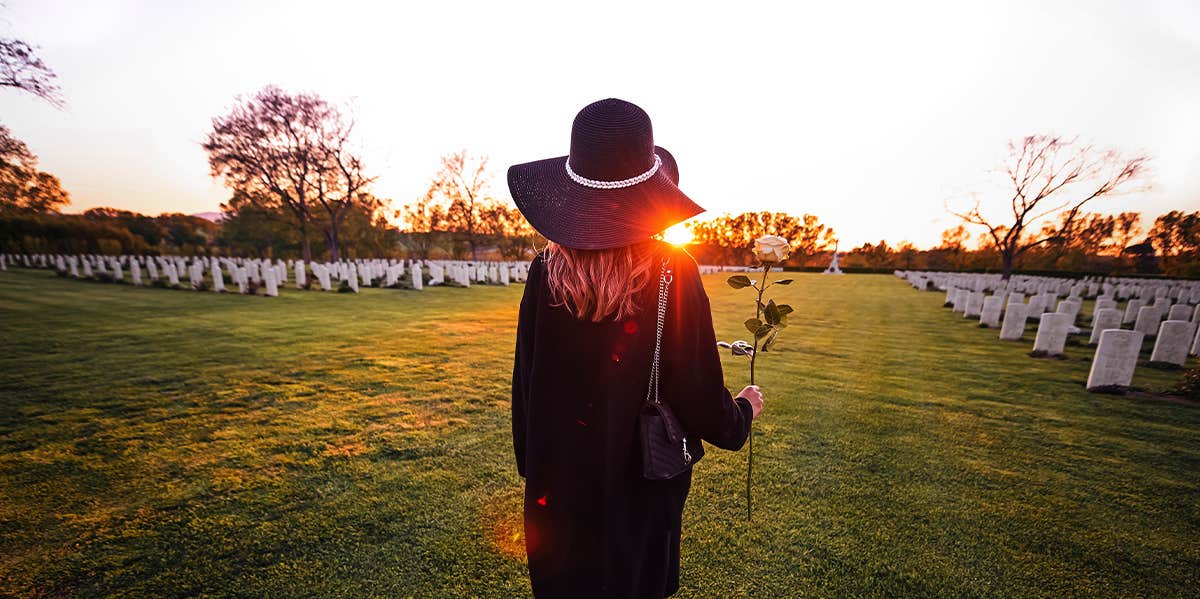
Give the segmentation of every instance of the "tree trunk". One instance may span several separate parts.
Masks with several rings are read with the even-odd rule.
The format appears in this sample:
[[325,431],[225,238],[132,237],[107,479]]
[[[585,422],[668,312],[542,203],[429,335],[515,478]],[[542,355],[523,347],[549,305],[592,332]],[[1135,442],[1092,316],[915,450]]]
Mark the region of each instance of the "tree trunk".
[[329,251],[330,261],[335,262],[339,261],[340,257],[338,234],[338,228],[336,224],[331,224],[326,230],[325,234]]
[[1002,280],[1007,281],[1009,280],[1013,271],[1015,259],[1014,251],[1005,251],[1001,253],[1003,268],[1003,273]]
[[300,224],[300,228],[302,239],[302,258],[305,264],[308,264],[312,262],[311,251],[307,221],[302,220]]

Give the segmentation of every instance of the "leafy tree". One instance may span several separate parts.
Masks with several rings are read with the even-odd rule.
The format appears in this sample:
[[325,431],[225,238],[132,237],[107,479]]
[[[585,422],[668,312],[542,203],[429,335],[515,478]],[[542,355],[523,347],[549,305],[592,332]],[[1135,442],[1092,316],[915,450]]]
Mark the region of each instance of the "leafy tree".
[[348,141],[353,124],[347,124],[339,110],[315,94],[306,93],[290,94],[274,86],[268,86],[249,98],[238,98],[238,104],[227,114],[213,119],[212,128],[202,145],[208,155],[212,176],[223,178],[227,186],[268,210],[282,206],[293,216],[300,233],[302,259],[311,261],[310,233],[318,206],[324,209],[328,219],[324,229],[331,256],[338,257],[338,230],[347,212],[355,202],[363,198],[365,187],[374,179],[362,173],[362,162],[351,149]]
[[1157,218],[1150,232],[1149,240],[1157,251],[1160,258],[1161,267],[1167,274],[1180,275],[1190,274],[1192,270],[1198,270],[1195,264],[1200,258],[1200,212],[1186,213],[1179,211],[1172,211]]
[[56,210],[68,204],[70,200],[69,196],[55,176],[37,169],[37,158],[29,149],[25,143],[12,136],[8,127],[0,124],[0,212],[44,213]]
[[764,211],[721,216],[708,221],[698,221],[690,225],[697,246],[696,253],[707,259],[735,263],[747,264],[753,259],[746,249],[751,247],[754,240],[765,235],[777,235],[790,241],[792,249],[788,264],[804,264],[807,258],[830,249],[834,242],[834,233],[832,229],[820,223],[816,216],[807,214],[796,216],[785,213]]

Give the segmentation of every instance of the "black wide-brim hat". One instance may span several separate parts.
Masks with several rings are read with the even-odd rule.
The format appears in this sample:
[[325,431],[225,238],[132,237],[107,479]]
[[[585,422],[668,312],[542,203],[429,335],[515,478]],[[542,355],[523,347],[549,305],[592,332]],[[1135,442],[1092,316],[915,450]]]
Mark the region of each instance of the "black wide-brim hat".
[[679,174],[675,158],[665,149],[655,145],[650,118],[640,107],[622,100],[608,99],[590,104],[579,112],[573,123],[569,155],[515,165],[509,168],[507,178],[513,201],[535,230],[551,241],[573,249],[606,249],[626,246],[643,241],[671,226],[705,211],[678,188]]

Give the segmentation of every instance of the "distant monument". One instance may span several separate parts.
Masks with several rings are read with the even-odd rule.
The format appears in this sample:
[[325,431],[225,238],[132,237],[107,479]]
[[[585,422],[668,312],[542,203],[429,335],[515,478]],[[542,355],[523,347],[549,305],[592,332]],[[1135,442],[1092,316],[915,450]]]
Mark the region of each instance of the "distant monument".
[[831,262],[827,269],[822,274],[829,274],[840,275],[845,274],[840,269],[838,263],[838,251],[837,249],[838,245],[835,241],[835,248]]

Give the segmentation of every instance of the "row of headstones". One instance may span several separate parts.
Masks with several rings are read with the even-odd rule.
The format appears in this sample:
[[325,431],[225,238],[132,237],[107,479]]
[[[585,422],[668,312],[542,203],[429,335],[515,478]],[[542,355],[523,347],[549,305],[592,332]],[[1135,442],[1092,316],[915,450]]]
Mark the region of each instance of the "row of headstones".
[[714,274],[725,272],[748,272],[756,269],[746,266],[734,266],[712,265],[699,265],[699,271],[701,275]]
[[1123,300],[1135,297],[1147,302],[1163,295],[1181,303],[1200,304],[1200,281],[1172,279],[1144,279],[1113,277],[1087,277],[1080,279],[1023,275],[1013,275],[1007,282],[998,274],[930,272],[896,270],[896,274],[918,289],[934,288],[943,291],[950,287],[959,287],[977,291],[1008,291],[1028,294],[1053,293],[1059,296],[1093,298],[1101,295]]
[[[1021,340],[1028,319],[1037,319],[1038,325],[1032,353],[1039,356],[1062,355],[1069,335],[1085,333],[1076,324],[1083,302],[1080,292],[1096,291],[1088,343],[1097,347],[1086,387],[1092,391],[1127,387],[1131,384],[1144,339],[1155,338],[1150,362],[1184,366],[1189,355],[1200,355],[1200,304],[1194,281],[1168,281],[1108,280],[1073,282],[1065,289],[1056,281],[1040,277],[1029,277],[1007,283],[986,280],[991,275],[962,275],[929,277],[946,273],[917,273],[897,271],[897,275],[918,289],[937,289],[946,291],[945,305],[967,318],[978,318],[981,327],[999,328],[1001,340]],[[1035,289],[1039,291],[1026,302],[1024,294],[1007,288]],[[1118,306],[1118,292],[1129,300],[1123,310]],[[1068,293],[1066,299],[1058,300],[1061,291]]]
[[[287,283],[289,270],[294,272],[295,286],[299,289],[309,288],[308,270],[322,290],[333,291],[336,280],[340,287],[357,293],[362,286],[405,287],[420,290],[426,285],[450,285],[469,287],[472,283],[506,285],[527,280],[528,264],[520,262],[482,262],[403,260],[363,260],[330,262],[276,261],[253,258],[105,255],[0,254],[0,270],[7,270],[9,264],[33,268],[53,268],[65,276],[93,279],[105,278],[120,282],[125,282],[125,271],[129,270],[129,282],[135,285],[160,283],[170,287],[180,287],[180,280],[185,277],[193,290],[210,289],[216,292],[228,292],[225,282],[226,272],[241,294],[252,293],[261,286],[268,296],[277,296],[279,287]],[[141,271],[145,267],[148,281]]]

